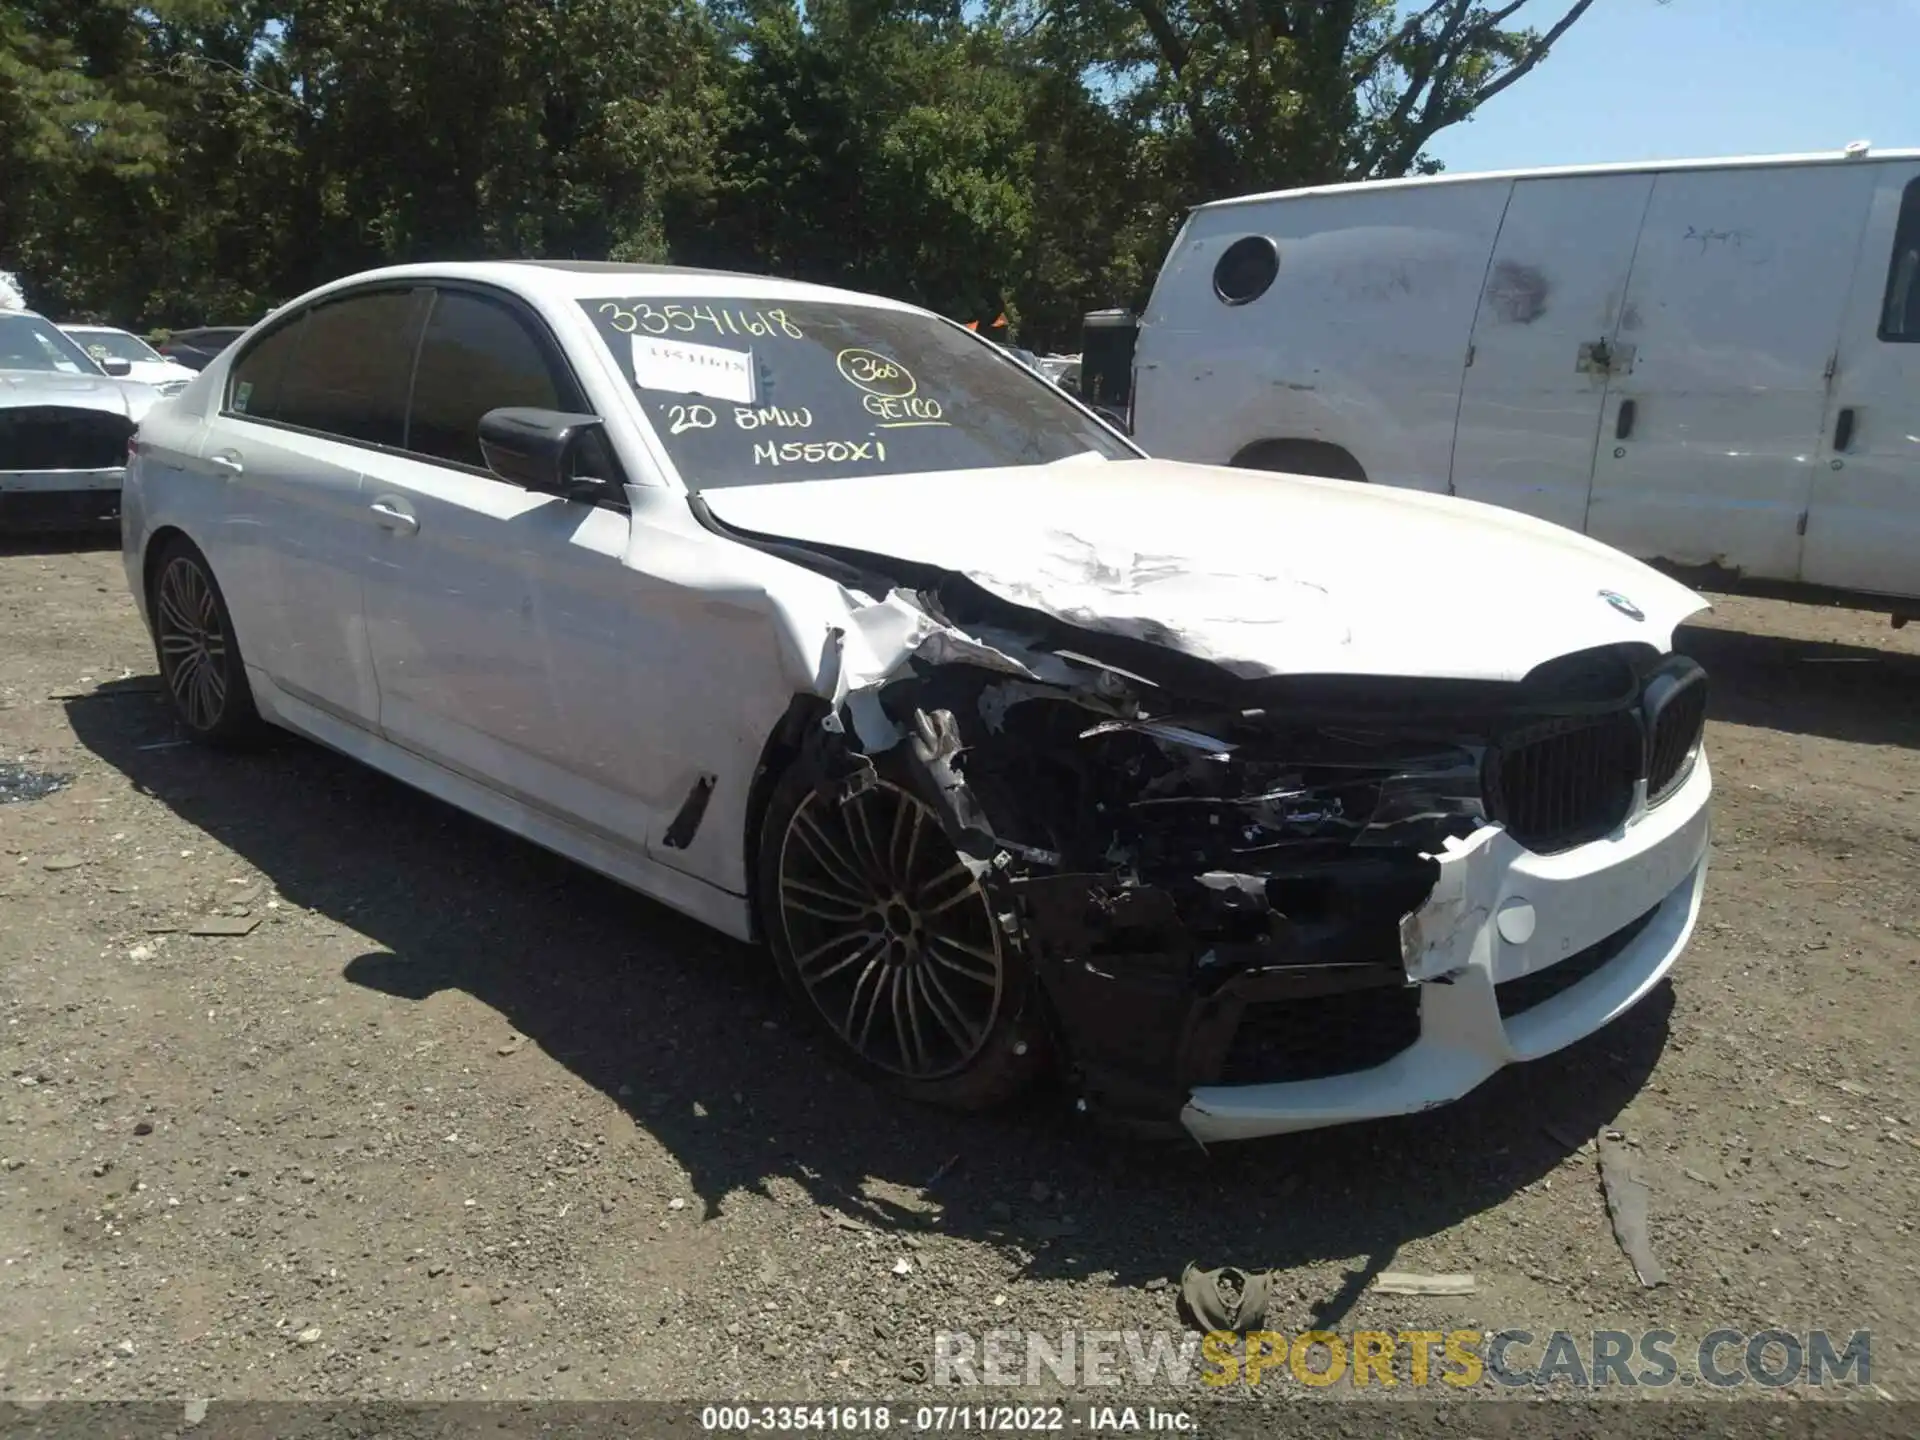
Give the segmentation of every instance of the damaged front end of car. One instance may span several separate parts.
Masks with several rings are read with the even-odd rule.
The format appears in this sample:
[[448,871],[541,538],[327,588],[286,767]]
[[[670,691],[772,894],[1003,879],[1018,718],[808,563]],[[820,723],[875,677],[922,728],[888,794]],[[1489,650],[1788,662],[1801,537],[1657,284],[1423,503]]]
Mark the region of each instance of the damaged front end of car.
[[929,808],[990,898],[1006,942],[1023,949],[1085,1109],[1141,1132],[1177,1132],[1190,1095],[1214,1086],[1269,1086],[1353,1074],[1386,1064],[1421,1037],[1423,988],[1452,983],[1489,914],[1460,858],[1488,835],[1509,835],[1536,855],[1552,856],[1609,836],[1679,785],[1699,749],[1705,677],[1692,662],[1639,643],[1585,651],[1545,663],[1518,683],[1342,676],[1245,678],[1151,641],[1088,631],[997,598],[963,577],[845,552],[816,557],[816,566],[884,602],[854,614],[908,627],[899,662],[884,675],[841,676],[814,744],[826,799],[843,803],[879,782],[907,789]]

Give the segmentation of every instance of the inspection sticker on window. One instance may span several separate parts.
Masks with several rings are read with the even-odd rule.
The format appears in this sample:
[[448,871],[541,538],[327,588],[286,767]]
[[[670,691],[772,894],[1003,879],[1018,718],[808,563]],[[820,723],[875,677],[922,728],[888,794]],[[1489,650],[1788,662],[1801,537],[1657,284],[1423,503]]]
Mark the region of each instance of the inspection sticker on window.
[[636,385],[649,390],[696,394],[741,405],[752,405],[754,398],[754,370],[752,352],[635,334],[631,338],[633,374]]

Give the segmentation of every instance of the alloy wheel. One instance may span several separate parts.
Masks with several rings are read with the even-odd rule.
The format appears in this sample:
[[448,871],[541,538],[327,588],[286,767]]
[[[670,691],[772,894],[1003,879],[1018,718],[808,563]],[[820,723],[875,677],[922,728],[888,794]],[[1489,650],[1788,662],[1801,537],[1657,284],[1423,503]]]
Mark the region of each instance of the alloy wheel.
[[809,792],[796,807],[784,833],[779,856],[779,907],[794,971],[818,1012],[855,1054],[880,1069],[912,1080],[933,1080],[960,1070],[978,1055],[990,1034],[1006,981],[1006,959],[987,893],[956,852],[928,807],[905,790],[881,781],[843,802]]
[[226,712],[228,691],[228,642],[212,580],[194,559],[178,555],[165,566],[156,593],[156,634],[165,682],[181,714],[195,730],[206,732],[217,728]]

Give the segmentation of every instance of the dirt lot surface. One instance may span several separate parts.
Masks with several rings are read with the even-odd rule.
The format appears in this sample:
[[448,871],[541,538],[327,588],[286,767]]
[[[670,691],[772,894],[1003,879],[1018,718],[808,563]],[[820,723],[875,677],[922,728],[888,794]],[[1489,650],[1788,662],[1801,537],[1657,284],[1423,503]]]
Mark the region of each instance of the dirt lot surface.
[[[1920,982],[1920,635],[1867,615],[1728,599],[1683,641],[1715,676],[1716,860],[1700,932],[1670,986],[1607,1032],[1421,1117],[1205,1152],[1116,1144],[1084,1129],[1054,1091],[1013,1114],[962,1120],[887,1101],[828,1064],[794,1023],[762,957],[568,864],[301,741],[235,759],[178,742],[114,550],[41,547],[0,552],[0,760],[71,779],[50,795],[0,804],[0,1397],[848,1397],[923,1394],[936,1329],[1176,1328],[1171,1282],[1187,1261],[1275,1268],[1274,1328],[1793,1329],[1872,1330],[1872,1378],[1883,1395],[1920,1399],[1920,1074],[1913,991]],[[1652,1242],[1671,1282],[1643,1290],[1613,1237],[1587,1137],[1617,1127],[1651,1187]],[[1368,1288],[1381,1269],[1475,1273],[1476,1294],[1391,1298]]]

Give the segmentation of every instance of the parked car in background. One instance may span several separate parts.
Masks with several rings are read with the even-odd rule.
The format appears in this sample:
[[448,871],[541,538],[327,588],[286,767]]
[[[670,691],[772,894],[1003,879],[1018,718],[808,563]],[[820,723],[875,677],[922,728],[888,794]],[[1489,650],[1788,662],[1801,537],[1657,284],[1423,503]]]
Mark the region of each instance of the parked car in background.
[[97,363],[118,361],[127,363],[126,377],[152,386],[164,394],[176,393],[192,381],[197,371],[161,355],[143,339],[127,331],[113,327],[84,324],[64,324],[60,328],[83,347]]
[[1002,348],[928,312],[868,295],[723,273],[583,262],[403,266],[340,280],[287,305],[142,424],[127,482],[123,558],[181,728],[210,743],[243,740],[264,721],[307,735],[742,938],[764,937],[793,995],[842,1058],[902,1094],[958,1107],[984,1107],[1023,1088],[1054,1045],[1086,1106],[1137,1126],[1220,1140],[1428,1108],[1601,1027],[1654,990],[1683,950],[1700,903],[1709,840],[1704,675],[1669,642],[1701,597],[1612,549],[1525,516],[1445,498],[1152,459]]
[[111,521],[116,517],[130,440],[140,420],[159,396],[151,387],[105,373],[69,336],[39,314],[25,310],[0,310],[0,531],[77,528]]
[[1877,152],[1853,145],[1845,153],[1618,165],[1337,185],[1213,202],[1192,212],[1160,272],[1134,354],[1133,433],[1150,453],[1428,490],[1509,506],[1730,587],[1791,593],[1803,589],[1906,616],[1920,613],[1920,150]]
[[164,358],[196,372],[205,368],[212,359],[246,332],[248,326],[218,326],[172,331],[158,349],[158,353]]

